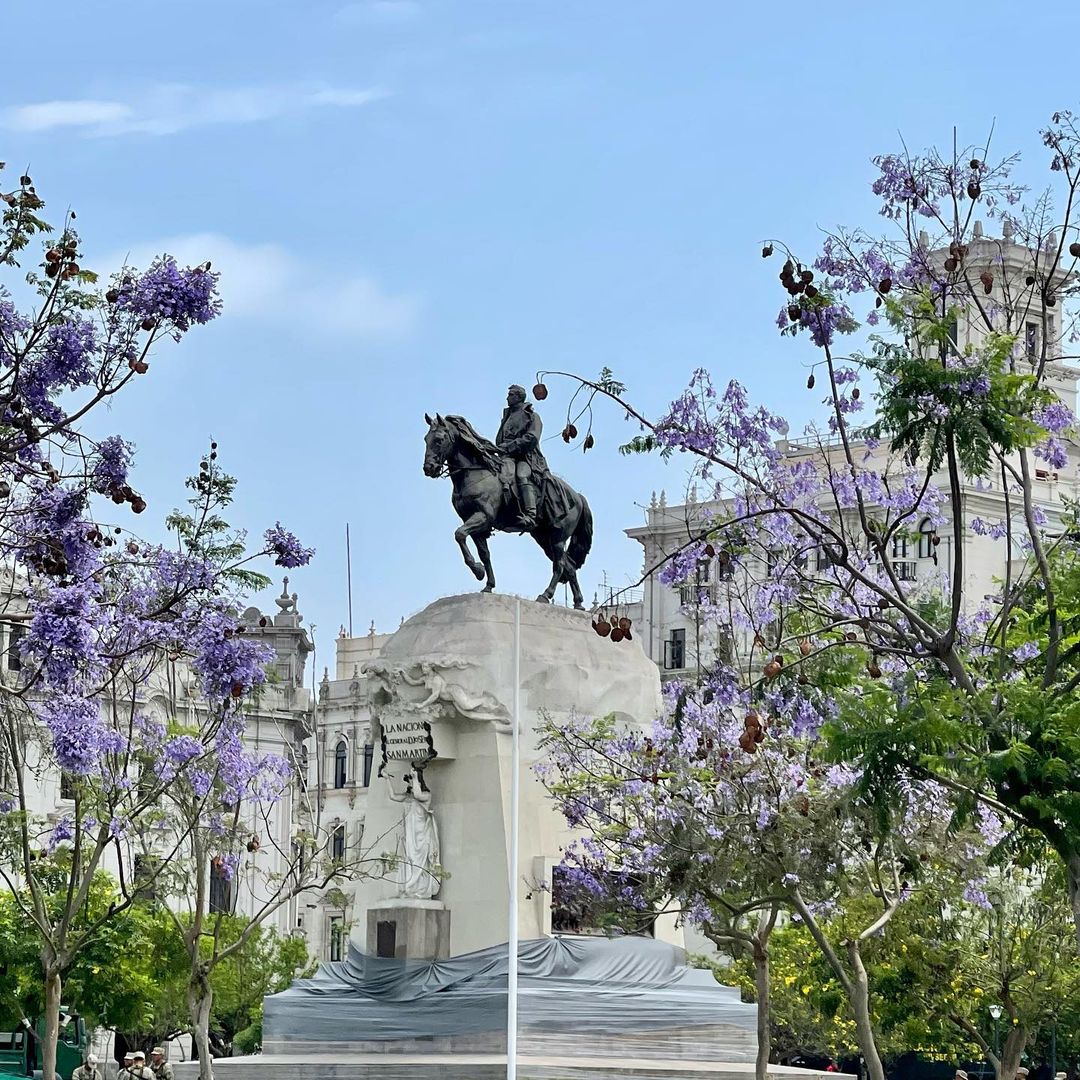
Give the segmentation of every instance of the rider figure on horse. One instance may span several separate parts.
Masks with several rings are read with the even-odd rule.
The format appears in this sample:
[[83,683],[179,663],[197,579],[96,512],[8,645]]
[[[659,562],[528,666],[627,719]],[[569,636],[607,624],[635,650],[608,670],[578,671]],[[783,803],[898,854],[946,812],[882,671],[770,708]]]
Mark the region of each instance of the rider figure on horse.
[[511,385],[508,390],[507,403],[495,441],[500,450],[515,462],[515,478],[521,513],[519,525],[522,531],[532,531],[537,525],[538,484],[543,484],[549,473],[548,465],[540,449],[542,423],[531,404],[526,401],[526,391],[521,386]]

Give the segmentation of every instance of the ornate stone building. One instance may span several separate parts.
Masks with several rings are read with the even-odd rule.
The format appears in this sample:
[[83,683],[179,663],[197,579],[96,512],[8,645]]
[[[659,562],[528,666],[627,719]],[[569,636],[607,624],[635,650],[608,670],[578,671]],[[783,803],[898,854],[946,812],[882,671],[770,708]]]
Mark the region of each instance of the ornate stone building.
[[[246,710],[245,742],[251,749],[278,754],[295,763],[302,760],[304,741],[312,732],[312,694],[304,685],[305,665],[313,647],[297,607],[297,595],[289,593],[287,578],[273,614],[265,614],[257,607],[249,607],[241,617],[250,636],[265,638],[276,652],[265,684],[258,688]],[[285,870],[293,838],[298,791],[294,785],[274,807],[268,821],[250,821],[251,835],[260,837],[258,850],[244,859],[234,880],[213,880],[209,901],[214,907],[237,912],[254,911],[265,899],[266,881]],[[162,723],[171,715],[186,715],[193,719],[206,707],[196,678],[183,664],[166,662],[140,688],[134,705],[137,711]],[[72,815],[74,807],[65,778],[59,771],[26,762],[25,779],[29,811],[55,824]],[[17,646],[24,630],[17,616],[23,609],[14,591],[9,591],[10,600],[0,618],[0,661],[8,671],[19,671],[22,663]],[[297,925],[297,901],[278,910],[268,924],[287,934]],[[103,868],[115,874],[118,865],[114,857],[107,859]],[[182,911],[187,898],[172,897],[169,902]],[[0,768],[11,768],[11,764],[0,761]]]
[[[651,570],[693,538],[700,535],[708,520],[731,512],[723,502],[699,501],[693,486],[681,502],[669,502],[665,492],[653,493],[641,525],[627,529],[625,534],[642,545],[644,586],[626,597],[623,604],[646,653],[661,669],[662,677],[685,676],[711,664],[729,648],[735,628],[726,629],[703,617],[703,605],[723,606],[746,589],[746,577],[766,581],[771,571],[770,552],[758,551],[727,569],[716,559],[701,567],[696,581],[676,587],[665,586]],[[1032,252],[1014,242],[1008,225],[1000,239],[987,238],[979,226],[969,257],[974,265],[993,262],[1001,267],[989,303],[1009,311],[1018,341],[1019,365],[1039,363],[1045,338],[1048,363],[1043,383],[1075,414],[1079,370],[1063,362],[1061,324],[1052,313],[1020,307],[1014,297],[1024,294],[1022,280],[1030,271]],[[999,522],[1007,519],[1006,494],[1000,476],[987,480],[965,480],[962,488],[963,520],[964,603],[969,611],[981,606],[1005,571],[1004,542],[972,529],[971,521]],[[926,514],[913,519],[911,531],[893,540],[890,555],[898,580],[914,583],[941,576],[953,565],[953,529],[948,519],[935,529]],[[1058,470],[1037,459],[1033,471],[1033,494],[1046,519],[1047,536],[1058,531],[1069,504],[1080,498],[1080,448],[1075,439],[1066,440],[1067,464]],[[841,465],[841,443],[824,436],[779,439],[775,446],[794,465],[807,458]],[[881,473],[896,466],[887,443],[873,446],[855,439],[852,445],[859,467]],[[980,342],[985,330],[977,318],[961,314],[951,329],[956,353]],[[828,567],[826,552],[809,552],[807,573],[826,572]],[[1027,533],[1015,496],[1010,505],[1018,537]],[[1018,544],[1009,555],[1016,570],[1027,556]],[[948,490],[944,469],[932,480],[939,489]]]

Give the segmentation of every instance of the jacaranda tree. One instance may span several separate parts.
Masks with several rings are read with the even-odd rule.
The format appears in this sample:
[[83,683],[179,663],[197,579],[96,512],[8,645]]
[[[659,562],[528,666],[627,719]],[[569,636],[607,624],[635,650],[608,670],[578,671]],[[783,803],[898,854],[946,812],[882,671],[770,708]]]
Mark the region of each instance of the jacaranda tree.
[[[822,389],[824,414],[795,440],[783,418],[700,369],[664,416],[647,417],[609,375],[577,382],[563,437],[593,446],[595,409],[606,399],[639,428],[623,451],[684,456],[706,498],[688,509],[684,540],[646,571],[691,593],[702,580],[718,584],[699,593],[694,608],[716,649],[691,681],[674,689],[655,746],[664,766],[647,769],[642,740],[619,746],[624,733],[585,732],[589,753],[614,756],[597,792],[580,769],[560,798],[586,793],[566,808],[588,832],[636,798],[656,805],[655,816],[710,818],[721,844],[731,831],[729,773],[762,771],[771,752],[791,817],[829,805],[827,768],[844,768],[852,794],[837,820],[837,857],[822,879],[843,904],[848,870],[863,860],[885,924],[913,888],[934,888],[937,855],[912,843],[911,828],[930,807],[946,849],[965,850],[956,838],[977,835],[981,856],[966,863],[968,900],[988,905],[983,855],[991,857],[1008,834],[1010,846],[1048,843],[1060,858],[1080,943],[1080,665],[1076,523],[1068,501],[1078,476],[1073,382],[1067,370],[1080,251],[1080,131],[1070,113],[1057,113],[1040,136],[1049,156],[1051,189],[1032,197],[1013,180],[1017,157],[996,158],[988,145],[879,156],[873,183],[885,229],[837,228],[809,257],[768,241],[760,254],[780,263],[780,333],[803,343],[807,390]],[[839,950],[823,934],[814,936],[857,1012],[866,982],[859,945],[883,927],[872,924],[853,930]],[[621,849],[608,870],[630,863],[636,881],[657,875],[656,893],[681,891],[669,872],[682,834],[677,829],[638,859]],[[789,883],[788,900],[813,933],[816,913],[802,882]],[[737,825],[765,846],[773,817],[748,824],[745,810]],[[659,797],[669,780],[696,777],[700,786],[685,809],[679,783]],[[912,574],[905,553],[918,544],[933,572]],[[881,1076],[866,1022],[859,1043],[873,1075]],[[843,353],[840,340],[861,330],[865,343]],[[817,733],[809,756],[798,736],[809,727]],[[754,784],[763,799],[776,780]],[[686,738],[669,736],[683,722]]]
[[[164,255],[142,273],[125,266],[100,290],[96,276],[80,264],[82,246],[70,213],[56,230],[42,217],[43,203],[27,175],[3,194],[0,264],[15,272],[11,291],[0,291],[0,537],[6,579],[1,618],[8,629],[8,661],[0,677],[0,875],[39,946],[46,1026],[42,1063],[46,1080],[54,1080],[58,1018],[65,973],[96,935],[147,891],[186,838],[167,835],[152,862],[135,862],[132,842],[169,792],[205,792],[210,776],[229,777],[237,784],[259,785],[267,774],[279,782],[289,768],[282,760],[249,752],[242,743],[245,698],[265,677],[266,647],[245,633],[236,616],[237,584],[249,559],[264,556],[283,566],[302,565],[312,554],[279,525],[269,529],[259,550],[208,560],[193,546],[159,547],[133,536],[128,515],[144,513],[148,503],[130,483],[133,447],[119,435],[92,439],[84,427],[87,418],[149,371],[151,354],[165,338],[177,339],[220,314],[216,275],[208,264],[186,269]],[[161,729],[141,711],[141,689],[154,673],[179,667],[193,671],[207,700],[192,729]],[[58,820],[43,817],[32,797],[42,777],[62,777],[71,799],[72,812]],[[117,876],[117,894],[92,917],[85,917],[91,885],[107,864]],[[195,532],[212,527],[212,504],[207,501],[190,523]],[[20,260],[31,267],[18,282]]]

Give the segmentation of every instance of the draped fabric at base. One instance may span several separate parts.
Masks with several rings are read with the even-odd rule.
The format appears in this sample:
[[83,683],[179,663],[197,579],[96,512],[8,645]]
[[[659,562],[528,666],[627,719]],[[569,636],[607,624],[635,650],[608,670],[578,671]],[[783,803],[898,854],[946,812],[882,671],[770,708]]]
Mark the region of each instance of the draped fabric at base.
[[[296,981],[290,989],[264,999],[264,1040],[367,1041],[418,1039],[501,1030],[505,1028],[508,958],[506,945],[438,961],[399,960],[371,957],[350,946],[348,960],[323,965],[314,978]],[[736,989],[718,985],[709,971],[687,967],[683,950],[646,938],[559,937],[522,942],[519,948],[519,1025],[525,1031],[583,1030],[620,1034],[665,1027],[685,1028],[723,1024],[754,1030],[754,1008],[741,1002]]]

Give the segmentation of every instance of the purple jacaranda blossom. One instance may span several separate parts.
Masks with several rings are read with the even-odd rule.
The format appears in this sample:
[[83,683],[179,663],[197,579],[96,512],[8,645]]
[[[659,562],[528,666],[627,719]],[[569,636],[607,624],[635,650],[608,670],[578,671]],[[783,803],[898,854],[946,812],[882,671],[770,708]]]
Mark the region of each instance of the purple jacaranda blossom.
[[22,504],[19,510],[19,527],[17,536],[11,543],[12,553],[19,562],[30,570],[49,574],[55,578],[86,579],[101,566],[101,558],[91,539],[93,526],[86,518],[87,496],[85,491],[66,485],[50,486],[35,479],[22,484]]
[[107,754],[117,754],[123,752],[127,744],[123,735],[107,726],[97,702],[73,694],[54,693],[36,706],[36,712],[51,734],[54,754],[58,766],[65,771],[77,775],[86,775],[95,770]]
[[63,390],[72,390],[89,384],[98,368],[98,346],[94,324],[89,319],[75,316],[49,327],[38,349],[34,350],[22,365],[20,385],[25,402],[38,418],[53,424],[63,416],[63,412],[53,400],[53,396]]
[[111,436],[97,443],[95,459],[92,468],[92,485],[95,491],[106,493],[127,483],[133,452],[132,445],[118,436]]
[[1008,534],[1008,525],[1005,521],[989,522],[977,516],[970,519],[970,525],[973,532],[978,535],[983,536],[988,536],[994,539],[1002,539]]
[[137,318],[159,321],[167,325],[177,338],[194,324],[205,324],[221,312],[221,302],[217,294],[218,274],[202,267],[180,269],[172,256],[161,256],[141,275],[122,273],[115,284],[119,294],[115,306],[118,311],[129,312]]
[[1060,401],[1056,401],[1040,407],[1033,412],[1032,419],[1038,424],[1054,435],[1060,435],[1076,426],[1077,419],[1074,413]]
[[203,692],[211,699],[245,696],[254,686],[265,682],[265,666],[275,654],[270,646],[237,633],[237,621],[227,611],[210,609],[203,612],[189,643],[193,653],[192,666],[202,680]]
[[213,785],[213,777],[206,771],[199,768],[190,768],[186,774],[187,782],[194,796],[199,799],[205,798]]
[[75,822],[73,817],[65,816],[58,821],[50,832],[47,841],[47,849],[50,854],[54,853],[60,844],[75,838]]
[[294,568],[307,565],[315,553],[314,549],[302,546],[296,536],[282,527],[279,521],[274,527],[266,530],[264,539],[268,549],[273,556],[276,565],[286,568]]
[[99,600],[100,588],[91,582],[66,586],[53,586],[34,599],[28,633],[22,645],[23,656],[34,661],[50,688],[67,691],[82,683],[92,682],[99,677],[101,668],[98,638],[103,615]]
[[279,754],[267,753],[258,759],[258,769],[255,780],[255,795],[261,804],[268,805],[280,799],[289,786],[293,775],[293,768],[286,759]]
[[992,910],[992,905],[988,895],[985,889],[986,881],[984,880],[969,882],[965,887],[962,894],[965,901],[985,910]]
[[183,765],[206,752],[204,745],[198,738],[190,735],[182,734],[169,739],[163,749],[164,754],[167,759],[178,765]]
[[1019,662],[1024,662],[1035,658],[1041,654],[1041,648],[1036,641],[1027,642],[1012,650],[1011,655],[1013,659]]
[[692,580],[704,556],[704,543],[696,542],[688,545],[677,552],[664,564],[658,576],[661,584],[668,585],[680,584]]
[[1052,436],[1037,446],[1034,451],[1035,456],[1046,461],[1051,468],[1061,470],[1068,465],[1068,457],[1065,445],[1061,439]]
[[959,381],[958,386],[960,393],[968,397],[981,398],[989,394],[991,387],[990,377],[985,374],[980,374],[975,376],[963,378]]
[[221,862],[221,875],[227,881],[232,881],[235,877],[236,873],[238,869],[240,860],[238,854],[230,853],[222,857]]

